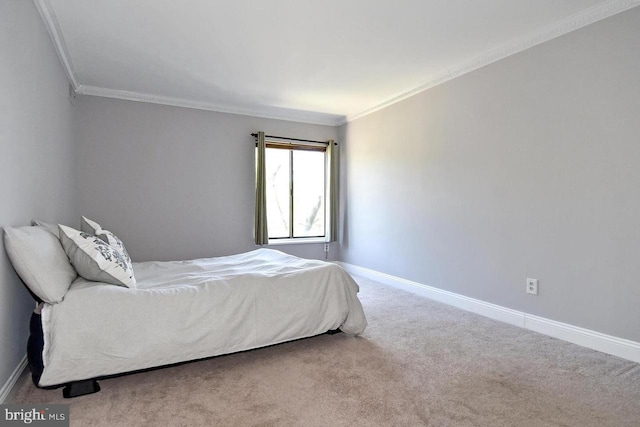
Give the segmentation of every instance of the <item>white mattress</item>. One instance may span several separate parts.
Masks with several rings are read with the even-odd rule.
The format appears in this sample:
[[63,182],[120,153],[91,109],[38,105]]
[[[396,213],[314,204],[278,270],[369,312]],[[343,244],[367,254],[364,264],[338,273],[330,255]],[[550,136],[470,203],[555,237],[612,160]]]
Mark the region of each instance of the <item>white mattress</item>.
[[132,289],[79,279],[75,281],[61,303],[44,305],[42,312],[44,339],[43,359],[44,369],[38,385],[46,386],[142,369],[245,350],[319,334],[337,328],[349,334],[360,334],[368,324],[357,296],[358,285],[340,266],[322,261],[302,259],[269,249],[260,249],[248,253],[224,257],[186,261],[134,263],[137,289]]

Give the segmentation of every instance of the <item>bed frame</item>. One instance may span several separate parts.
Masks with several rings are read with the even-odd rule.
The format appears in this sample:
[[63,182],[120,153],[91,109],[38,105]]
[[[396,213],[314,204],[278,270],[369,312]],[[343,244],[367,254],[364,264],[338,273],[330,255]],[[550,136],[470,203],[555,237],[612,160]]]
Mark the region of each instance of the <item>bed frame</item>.
[[[246,334],[251,328],[232,334],[223,325],[218,327],[218,333],[203,340],[197,336],[191,339],[195,350],[186,357],[170,357],[158,358],[153,363],[153,358],[145,359],[140,363],[122,364],[114,368],[95,365],[90,361],[79,367],[67,356],[58,353],[57,359],[50,359],[50,355],[44,351],[48,348],[51,331],[48,329],[49,311],[53,309],[39,297],[33,293],[23,280],[22,282],[37,303],[36,308],[30,317],[30,333],[27,345],[27,358],[32,380],[35,386],[42,389],[54,389],[63,388],[63,397],[70,398],[100,392],[98,380],[147,371],[208,359],[225,354],[230,354],[324,334],[335,334],[341,332],[357,335],[366,327],[366,320],[357,296],[357,284],[343,271],[336,266],[325,269],[323,264],[322,280],[316,282],[313,276],[304,282],[304,286],[314,286],[317,282],[319,291],[330,295],[330,299],[322,299],[318,303],[319,310],[314,310],[313,315],[292,317],[296,322],[290,328],[286,319],[279,317],[272,332],[270,328],[263,328],[260,333],[267,338],[260,340],[250,340]],[[249,260],[259,259],[269,266],[271,262],[290,261],[278,254],[258,253],[250,255]],[[76,345],[76,351],[80,351],[84,341],[77,331],[70,329],[62,336]],[[242,321],[236,312],[227,310],[225,320],[234,324]],[[225,344],[220,348],[215,347],[217,340],[238,339],[235,345]],[[99,347],[103,340],[91,335],[91,329],[83,331],[89,340],[93,339]],[[310,309],[315,309],[316,299],[301,300]],[[304,271],[308,264],[296,264],[297,271]],[[291,287],[291,275],[288,282],[272,282]],[[75,307],[79,300],[70,298],[71,307]],[[73,374],[60,373],[60,365]],[[149,350],[148,343],[139,351]],[[325,305],[328,300],[333,301],[331,307]],[[348,291],[343,294],[341,286],[345,286]],[[333,285],[325,280],[337,280]],[[215,350],[208,351],[210,343]],[[247,283],[255,287],[255,281]],[[315,292],[304,295],[315,296]],[[339,322],[344,313],[346,318]],[[271,293],[264,298],[272,298]],[[269,313],[269,309],[259,314]],[[303,322],[311,320],[311,325]],[[248,294],[250,298],[256,295]],[[312,263],[312,267],[319,266]]]
[[[55,389],[63,387],[63,398],[71,398],[96,393],[101,390],[98,380],[117,377],[130,374],[149,371],[193,362],[195,361],[187,361],[174,364],[161,366],[135,371],[100,377],[93,379],[82,380],[53,386],[39,386],[38,384],[44,368],[43,365],[42,354],[44,343],[41,315],[33,312],[30,321],[30,334],[27,346],[27,353],[28,365],[31,372],[32,380],[36,387],[44,389]],[[340,329],[326,331],[326,334],[331,335],[342,332]],[[37,301],[40,299],[32,294]],[[199,359],[204,360],[209,358]]]

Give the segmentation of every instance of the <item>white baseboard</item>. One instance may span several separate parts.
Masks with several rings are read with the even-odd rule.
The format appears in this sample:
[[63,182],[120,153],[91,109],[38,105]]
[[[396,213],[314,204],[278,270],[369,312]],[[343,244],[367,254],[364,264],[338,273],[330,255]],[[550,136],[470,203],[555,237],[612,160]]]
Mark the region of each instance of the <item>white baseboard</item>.
[[629,360],[640,363],[640,343],[552,320],[533,315],[440,289],[366,268],[342,262],[337,262],[349,273],[371,279],[390,286],[401,289],[468,311],[556,338],[599,351]]
[[0,404],[3,404],[9,395],[17,381],[27,365],[27,356],[26,353],[19,363],[0,390]]

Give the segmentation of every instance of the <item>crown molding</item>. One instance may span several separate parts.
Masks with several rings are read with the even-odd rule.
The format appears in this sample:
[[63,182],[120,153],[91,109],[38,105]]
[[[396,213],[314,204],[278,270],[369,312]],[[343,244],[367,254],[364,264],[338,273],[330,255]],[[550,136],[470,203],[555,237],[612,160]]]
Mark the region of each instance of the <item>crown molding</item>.
[[91,86],[86,86],[79,83],[76,72],[67,50],[65,42],[49,0],[33,0],[47,29],[73,90],[79,94],[105,97],[226,113],[330,126],[340,126],[380,110],[453,79],[560,36],[640,5],[640,0],[611,0],[556,22],[509,43],[493,49],[439,73],[423,84],[411,90],[400,93],[381,103],[356,114],[346,116],[276,107],[264,107],[246,108],[171,97]]
[[375,106],[354,115],[349,115],[338,125],[342,125],[375,112],[458,77],[540,44],[630,9],[640,5],[640,0],[611,0],[583,11],[544,27],[506,44],[488,51],[467,61],[463,62],[440,73],[425,83],[415,88],[397,95]]
[[58,24],[58,21],[48,0],[34,0],[34,3],[43,21],[53,43],[57,54],[62,64],[63,68],[74,91],[78,90],[79,85],[74,66],[68,54],[67,47]]
[[278,107],[243,108],[230,105],[223,105],[193,100],[122,90],[94,86],[82,85],[78,80],[75,68],[69,54],[55,14],[49,0],[34,0],[35,5],[43,21],[53,43],[57,54],[74,92],[78,94],[104,97],[141,102],[195,109],[263,118],[330,126],[336,126],[345,121],[345,116],[318,112],[290,109]]
[[76,90],[77,94],[119,99],[201,110],[263,118],[329,126],[335,126],[344,121],[344,116],[334,115],[325,113],[288,109],[276,107],[242,108],[231,105],[224,105],[186,99],[149,94],[131,91],[119,90],[93,86],[81,85]]

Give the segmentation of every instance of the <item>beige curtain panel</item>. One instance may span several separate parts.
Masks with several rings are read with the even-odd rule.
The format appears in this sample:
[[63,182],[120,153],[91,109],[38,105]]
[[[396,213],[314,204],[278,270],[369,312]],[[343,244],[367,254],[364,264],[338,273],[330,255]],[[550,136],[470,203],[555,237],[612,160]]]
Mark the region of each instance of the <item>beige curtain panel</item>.
[[255,213],[255,241],[256,245],[266,245],[268,241],[267,210],[266,197],[266,178],[265,155],[266,144],[265,141],[265,132],[259,131],[257,139],[256,170],[256,190]]

